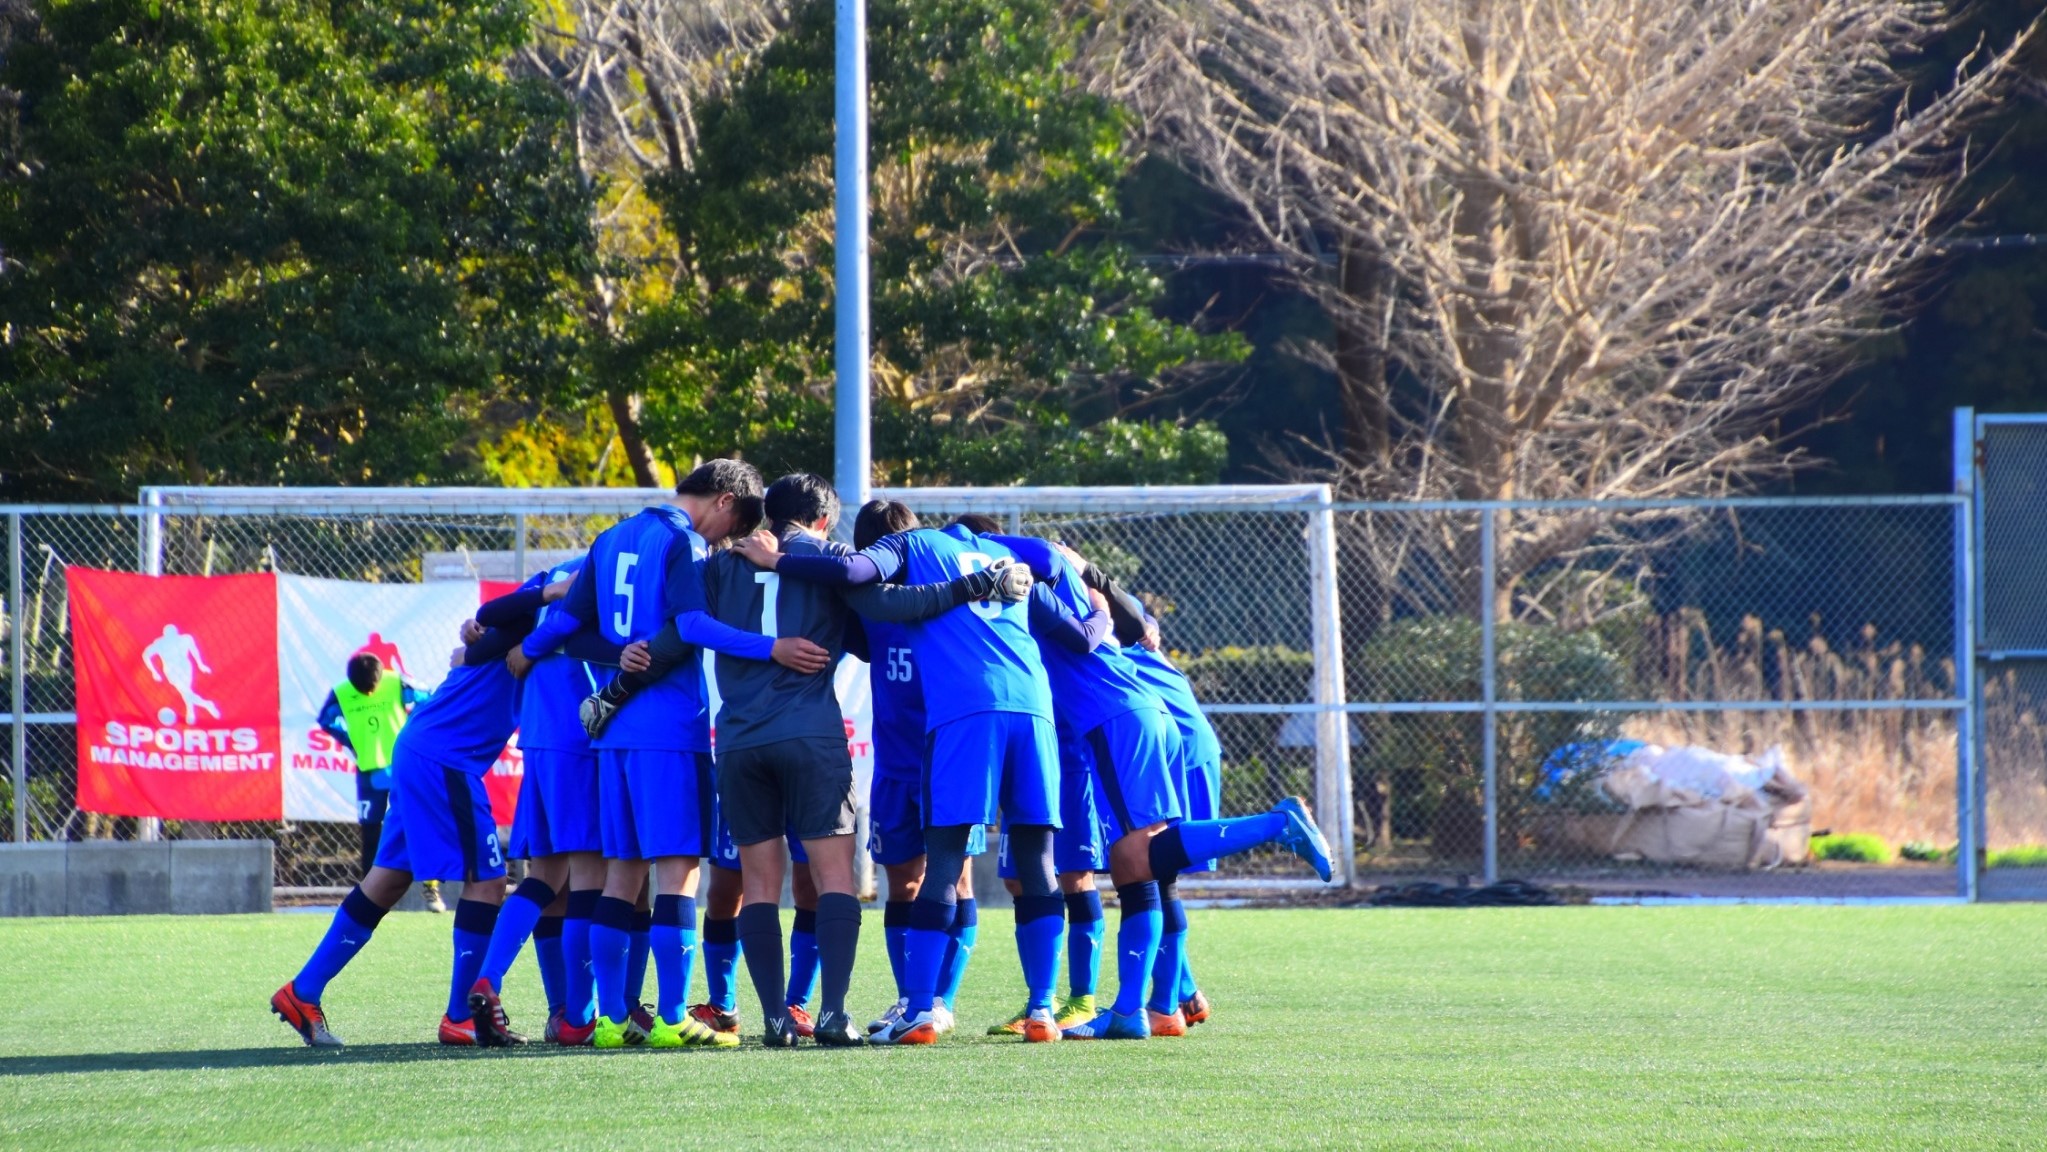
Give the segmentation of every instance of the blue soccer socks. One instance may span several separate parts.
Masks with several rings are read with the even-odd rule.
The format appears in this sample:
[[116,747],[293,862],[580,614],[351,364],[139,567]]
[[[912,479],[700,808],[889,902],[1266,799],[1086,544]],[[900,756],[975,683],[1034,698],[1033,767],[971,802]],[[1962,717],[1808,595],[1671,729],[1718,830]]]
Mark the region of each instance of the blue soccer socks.
[[1066,946],[1071,996],[1094,996],[1098,986],[1101,951],[1105,932],[1104,911],[1099,891],[1091,890],[1067,894],[1064,898],[1068,927]]
[[712,1007],[727,1013],[736,1012],[736,977],[739,949],[736,920],[706,917],[703,922],[702,946],[707,986],[706,999]]
[[538,879],[527,877],[504,903],[492,931],[480,972],[496,990],[502,992],[504,978],[527,940],[532,935],[544,909],[554,901],[555,893],[551,887]]
[[956,997],[978,939],[978,902],[972,898],[964,898],[957,901],[955,916],[949,929],[950,943],[935,998],[950,1008],[955,1006]]
[[693,897],[676,894],[656,896],[650,924],[650,948],[659,983],[656,1006],[662,1020],[672,1025],[681,1023],[687,1008],[693,955],[697,941],[697,907]]
[[1120,1016],[1128,1016],[1139,1012],[1145,1007],[1145,992],[1158,952],[1163,920],[1158,885],[1154,880],[1119,886],[1117,890],[1120,910],[1117,944],[1119,985],[1116,999],[1111,1011]]
[[1017,949],[1029,995],[1026,1010],[1050,1009],[1058,972],[1062,938],[1065,928],[1063,899],[1057,892],[1047,895],[1017,897],[1015,904]]
[[1207,821],[1185,821],[1171,826],[1151,839],[1148,850],[1151,872],[1156,879],[1171,880],[1187,869],[1193,860],[1217,859],[1259,847],[1278,839],[1287,828],[1287,814],[1279,810],[1251,816]]
[[645,911],[636,910],[632,916],[629,930],[630,938],[626,987],[629,1006],[637,1006],[644,1001],[644,984],[651,954],[651,910]]
[[456,905],[453,928],[454,958],[452,968],[447,1018],[458,1023],[470,1019],[469,992],[481,973],[500,910],[498,905],[463,899]]
[[295,993],[307,1002],[319,1003],[325,987],[365,946],[386,911],[375,904],[356,887],[350,891],[335,914],[325,935],[292,982]]
[[907,998],[907,991],[904,964],[904,956],[913,902],[892,900],[884,904],[883,914],[884,937],[886,949],[899,998]]
[[573,890],[568,895],[562,938],[563,965],[566,981],[565,1022],[579,1028],[589,1024],[595,1011],[595,984],[591,945],[592,918],[601,892],[595,889]]
[[789,942],[789,960],[788,981],[784,1002],[790,1006],[806,1005],[816,992],[819,973],[818,910],[799,908],[795,909]]
[[567,980],[564,966],[562,940],[563,932],[563,918],[559,916],[542,916],[536,923],[532,936],[537,965],[540,970],[545,994],[550,1012],[565,1011],[567,996]]
[[[957,904],[949,900],[926,899],[921,896],[912,903],[910,924],[907,931],[905,950],[905,993],[909,1002],[907,1010],[911,1016],[931,1010],[944,972],[946,956],[951,944],[951,924],[957,913]],[[951,898],[954,894],[949,887],[943,893]]]
[[[1175,892],[1169,896],[1161,891],[1161,914],[1162,932],[1151,974],[1151,993],[1146,1007],[1163,1015],[1169,1015],[1176,1011],[1181,1000],[1182,974],[1185,962],[1185,946],[1188,923],[1184,905]],[[1170,890],[1171,885],[1161,886]]]
[[631,903],[614,897],[600,896],[595,902],[589,932],[591,959],[599,1014],[615,1022],[624,1022],[635,1003],[629,999],[628,982],[629,954],[632,949],[631,929],[634,917]]

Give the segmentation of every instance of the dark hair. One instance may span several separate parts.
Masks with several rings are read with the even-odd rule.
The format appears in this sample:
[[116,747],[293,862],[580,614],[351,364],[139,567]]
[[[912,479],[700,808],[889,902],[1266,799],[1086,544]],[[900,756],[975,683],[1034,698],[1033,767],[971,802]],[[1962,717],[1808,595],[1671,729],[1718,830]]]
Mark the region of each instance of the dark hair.
[[708,461],[700,465],[677,483],[676,492],[680,495],[714,496],[729,494],[736,498],[759,497],[763,490],[761,478],[757,470],[751,465],[739,460],[722,458]]
[[870,501],[859,510],[854,521],[853,537],[854,547],[863,549],[870,546],[884,536],[918,527],[919,521],[913,512],[902,502],[878,499]]
[[383,671],[383,667],[378,657],[365,651],[351,656],[346,665],[346,676],[348,681],[357,691],[366,695],[375,690]]
[[727,539],[735,541],[751,534],[759,528],[764,517],[763,498],[755,495],[736,498],[733,508],[735,519],[735,527]]
[[793,473],[780,478],[767,488],[764,499],[764,512],[773,525],[793,524],[808,527],[821,517],[836,523],[840,510],[840,501],[833,486],[822,477],[812,473]]
[[965,527],[970,531],[978,535],[1002,533],[1003,528],[999,521],[990,516],[976,513],[966,513],[955,518],[951,524]]

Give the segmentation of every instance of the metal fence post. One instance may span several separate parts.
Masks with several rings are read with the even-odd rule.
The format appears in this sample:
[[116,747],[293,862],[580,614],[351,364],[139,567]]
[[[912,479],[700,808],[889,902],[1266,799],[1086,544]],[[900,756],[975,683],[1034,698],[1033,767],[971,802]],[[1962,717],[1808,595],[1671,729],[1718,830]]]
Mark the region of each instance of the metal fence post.
[[514,551],[514,581],[523,582],[527,576],[528,523],[526,511],[518,511],[514,517],[515,544]]
[[1499,834],[1497,772],[1497,615],[1495,602],[1497,585],[1496,532],[1497,509],[1489,507],[1481,513],[1480,541],[1481,559],[1481,673],[1483,744],[1483,882],[1490,886],[1498,881],[1498,838]]
[[1309,536],[1315,704],[1320,708],[1316,715],[1316,806],[1323,833],[1335,850],[1332,881],[1347,886],[1355,879],[1355,850],[1348,714],[1342,709],[1346,702],[1339,580],[1334,512],[1325,486],[1321,506],[1311,511]]
[[1962,711],[1956,718],[1958,896],[1971,901],[1978,899],[1980,841],[1977,834],[1981,747],[1980,732],[1982,681],[1976,655],[1977,629],[1977,601],[1976,524],[1980,502],[1976,481],[1976,420],[1972,407],[1954,411],[1952,437],[1954,493],[1966,499],[1954,509],[1954,644],[1955,688],[1966,700]]
[[[140,562],[142,573],[151,576],[163,576],[164,550],[162,513],[163,497],[161,492],[152,487],[142,492],[142,503],[152,510],[144,514],[140,539]],[[150,841],[163,839],[161,818],[138,818],[138,836],[141,840]]]
[[12,796],[13,838],[17,844],[28,840],[27,809],[28,804],[25,736],[26,732],[23,622],[24,586],[22,571],[22,549],[23,517],[18,511],[8,514],[9,559],[8,568],[8,602],[11,615],[9,634],[9,695],[12,718],[10,751]]

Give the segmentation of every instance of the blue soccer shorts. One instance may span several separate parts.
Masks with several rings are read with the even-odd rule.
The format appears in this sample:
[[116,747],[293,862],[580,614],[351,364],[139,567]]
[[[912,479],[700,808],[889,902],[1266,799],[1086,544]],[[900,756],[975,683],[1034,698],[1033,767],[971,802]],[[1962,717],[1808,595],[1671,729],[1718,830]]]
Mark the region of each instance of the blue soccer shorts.
[[[1101,825],[1092,778],[1093,758],[1084,741],[1061,739],[1060,810],[1062,822],[1053,836],[1054,867],[1057,873],[1102,871],[1107,868],[1107,838]],[[1006,832],[1002,835],[998,860],[998,874],[1005,880],[1016,879],[1015,867],[1009,851],[1009,840]]]
[[593,752],[537,748],[524,750],[524,771],[508,849],[510,857],[529,860],[565,853],[601,852],[603,846],[599,816],[599,781],[598,756]]
[[869,807],[869,852],[875,863],[886,867],[905,864],[924,855],[925,849],[920,803],[921,786],[917,779],[877,774],[873,778]]
[[714,844],[715,790],[710,756],[701,753],[661,749],[603,749],[598,752],[601,838],[604,857],[616,860],[650,860],[671,857],[704,857]]
[[[1208,821],[1220,818],[1221,766],[1219,761],[1212,760],[1201,764],[1185,764],[1181,775],[1182,785],[1181,800],[1185,819],[1191,821]],[[1219,863],[1216,859],[1194,860],[1184,873],[1213,872]]]
[[390,802],[374,861],[377,866],[410,873],[417,880],[474,882],[504,877],[507,872],[483,778],[406,752],[402,744],[394,756]]
[[1169,716],[1162,709],[1138,708],[1115,716],[1085,735],[1094,759],[1094,779],[1099,812],[1109,842],[1150,825],[1185,819],[1180,797],[1183,783],[1178,751],[1181,739]]
[[928,826],[943,827],[974,824],[1059,825],[1059,745],[1050,719],[1025,713],[986,712],[965,716],[939,726],[928,734],[923,779],[922,809]]

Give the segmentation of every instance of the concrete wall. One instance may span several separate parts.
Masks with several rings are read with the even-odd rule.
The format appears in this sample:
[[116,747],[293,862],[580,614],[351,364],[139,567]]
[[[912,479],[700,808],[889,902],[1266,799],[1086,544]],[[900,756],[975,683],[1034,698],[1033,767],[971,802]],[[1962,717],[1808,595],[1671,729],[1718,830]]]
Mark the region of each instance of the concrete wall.
[[274,845],[268,840],[108,841],[0,844],[0,916],[251,913],[271,911]]

